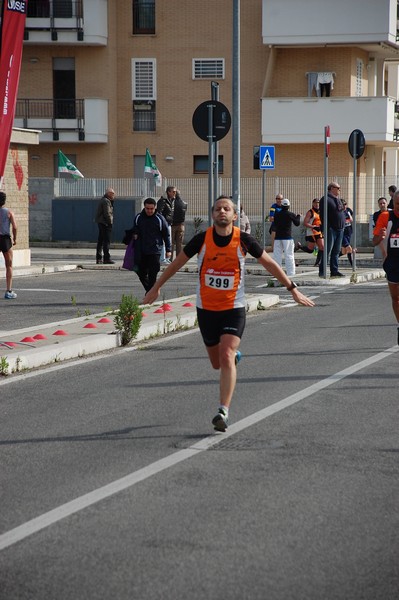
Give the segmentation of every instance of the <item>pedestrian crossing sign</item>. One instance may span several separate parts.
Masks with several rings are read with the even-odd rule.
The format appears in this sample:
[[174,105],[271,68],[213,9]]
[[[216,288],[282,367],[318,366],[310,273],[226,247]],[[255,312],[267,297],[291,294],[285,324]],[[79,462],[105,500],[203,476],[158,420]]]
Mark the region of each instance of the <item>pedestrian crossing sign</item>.
[[275,169],[275,146],[260,146],[259,159],[259,165],[260,169]]

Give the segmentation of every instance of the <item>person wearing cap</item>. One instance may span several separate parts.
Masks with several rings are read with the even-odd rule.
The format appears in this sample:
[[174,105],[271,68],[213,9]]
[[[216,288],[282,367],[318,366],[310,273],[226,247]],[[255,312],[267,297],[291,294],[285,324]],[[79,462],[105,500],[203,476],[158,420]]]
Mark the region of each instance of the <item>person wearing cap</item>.
[[315,303],[300,292],[296,286],[273,259],[260,245],[255,238],[234,226],[238,216],[236,206],[229,196],[221,196],[215,200],[212,210],[213,226],[193,237],[185,246],[183,250],[167,268],[143,299],[144,304],[152,304],[159,296],[161,287],[194,255],[198,255],[197,314],[199,327],[212,367],[220,371],[219,386],[219,410],[212,420],[215,431],[227,431],[229,410],[236,383],[236,365],[242,355],[238,349],[245,326],[246,306],[244,282],[245,274],[245,259],[247,252],[251,255],[287,289],[298,304],[311,307]]
[[277,193],[275,198],[276,202],[271,205],[269,213],[269,220],[271,224],[270,229],[269,227],[269,232],[271,236],[271,251],[273,252],[274,247],[275,233],[275,226],[274,221],[276,213],[277,215],[281,210],[281,203],[283,199],[283,195],[281,193]]
[[281,202],[281,211],[275,214],[274,223],[276,233],[275,237],[273,254],[276,262],[281,266],[282,262],[283,252],[285,259],[285,266],[287,274],[290,277],[295,275],[295,268],[294,251],[295,247],[292,232],[292,225],[299,226],[300,222],[300,215],[294,213],[289,210],[290,202],[286,197]]

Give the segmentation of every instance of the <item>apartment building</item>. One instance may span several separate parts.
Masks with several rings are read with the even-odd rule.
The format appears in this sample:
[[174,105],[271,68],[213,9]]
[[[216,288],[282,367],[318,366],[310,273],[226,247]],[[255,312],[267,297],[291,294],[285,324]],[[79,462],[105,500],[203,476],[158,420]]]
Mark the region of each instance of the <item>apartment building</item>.
[[[167,0],[29,0],[21,75],[15,125],[40,130],[40,146],[29,151],[29,172],[31,177],[52,177],[56,175],[56,155],[59,147],[88,178],[121,178],[142,177],[145,151],[149,149],[165,178],[206,178],[208,145],[194,134],[192,116],[197,106],[211,97],[211,81],[219,83],[220,102],[232,109],[232,42],[233,0]],[[363,157],[357,161],[358,175],[387,176],[396,182],[398,173],[398,66],[399,57],[397,0],[245,0],[240,5],[241,177],[260,176],[253,168],[253,146],[272,143],[276,150],[276,162],[273,174],[279,177],[297,177],[323,175],[324,153],[324,126],[331,125],[330,174],[339,177],[349,177],[354,171],[347,144],[350,132],[357,127],[364,132],[367,146]],[[230,132],[219,144],[220,175],[231,176],[231,136]]]
[[[145,151],[149,149],[164,177],[206,177],[208,144],[196,136],[192,126],[192,116],[197,106],[211,97],[211,81],[219,83],[219,100],[231,110],[232,84],[232,3],[207,0],[200,3],[193,1],[121,0],[117,2],[105,0],[29,0],[23,59],[15,125],[40,129],[40,146],[30,157],[30,173],[32,177],[56,176],[56,151],[60,147],[87,177],[142,177]],[[261,102],[260,97],[267,51],[262,42],[261,27],[262,6],[258,0],[248,0],[241,22],[242,37],[248,40],[241,53],[242,86],[246,90],[242,100],[243,165],[248,176],[253,174],[252,164],[253,146],[260,143]],[[219,143],[220,174],[231,175],[231,132]]]

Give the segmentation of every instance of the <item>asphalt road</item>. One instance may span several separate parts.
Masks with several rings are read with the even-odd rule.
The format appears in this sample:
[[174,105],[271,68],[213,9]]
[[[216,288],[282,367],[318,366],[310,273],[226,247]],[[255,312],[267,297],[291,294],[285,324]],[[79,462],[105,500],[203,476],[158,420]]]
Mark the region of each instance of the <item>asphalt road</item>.
[[317,304],[314,310],[293,306],[288,297],[281,307],[249,317],[242,345],[243,356],[227,434],[213,434],[210,422],[217,406],[217,373],[211,371],[198,332],[187,332],[147,343],[138,350],[121,350],[99,357],[53,367],[0,382],[0,457],[1,469],[0,506],[0,600],[85,599],[336,600],[397,600],[399,591],[397,387],[399,382],[396,331],[385,283],[312,290]]
[[[79,270],[14,278],[13,289],[19,294],[16,300],[3,302],[0,317],[0,330],[7,331],[39,324],[43,324],[116,309],[119,305],[123,294],[131,294],[141,301],[144,296],[144,290],[137,276],[133,273],[121,270]],[[178,272],[162,289],[162,294],[166,300],[196,293],[197,273]],[[266,278],[255,275],[246,275],[246,292],[259,291],[258,286],[265,284]],[[267,293],[271,289],[263,288],[262,292]]]

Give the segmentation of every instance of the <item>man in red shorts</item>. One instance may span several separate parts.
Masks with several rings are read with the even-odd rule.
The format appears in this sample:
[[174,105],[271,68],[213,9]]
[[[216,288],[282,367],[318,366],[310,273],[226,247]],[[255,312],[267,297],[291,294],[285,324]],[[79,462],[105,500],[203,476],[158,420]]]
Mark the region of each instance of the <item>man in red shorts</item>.
[[283,285],[291,292],[295,301],[305,306],[314,306],[313,302],[301,293],[277,263],[267,254],[250,234],[241,231],[233,225],[237,218],[237,208],[229,197],[219,196],[212,209],[213,226],[193,237],[144,297],[143,303],[153,303],[159,296],[161,287],[170,278],[194,255],[198,254],[197,314],[199,326],[212,367],[220,371],[219,409],[212,421],[215,430],[222,432],[227,430],[229,409],[236,382],[236,364],[241,356],[238,349],[245,326],[246,311],[244,285],[245,261],[246,253],[250,254]]

